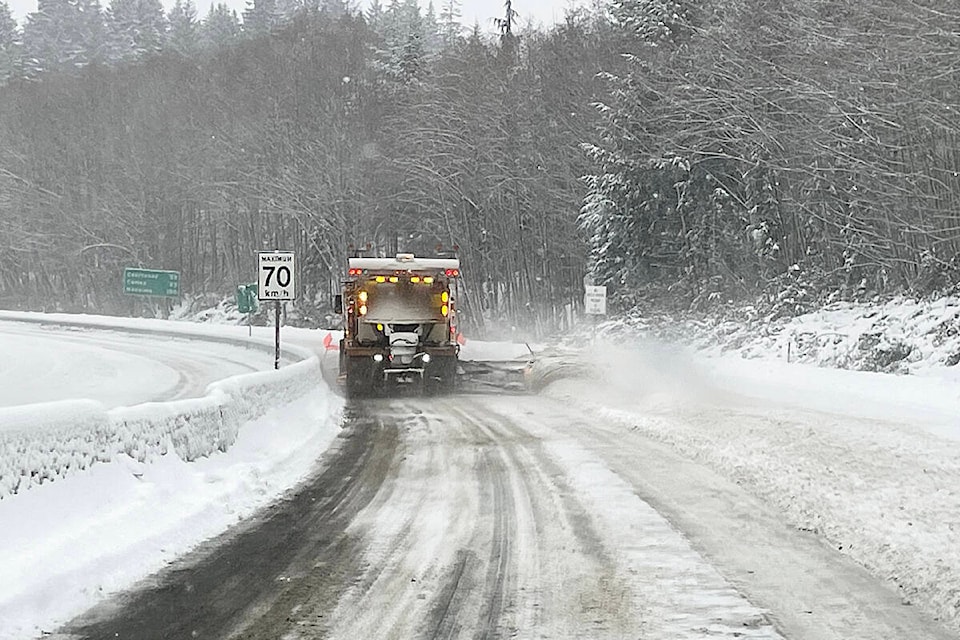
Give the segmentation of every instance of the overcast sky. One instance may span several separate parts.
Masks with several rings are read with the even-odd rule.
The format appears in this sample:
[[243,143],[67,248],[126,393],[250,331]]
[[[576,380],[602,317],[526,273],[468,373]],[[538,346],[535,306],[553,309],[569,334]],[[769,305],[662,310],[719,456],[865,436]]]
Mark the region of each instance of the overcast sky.
[[[521,23],[527,20],[548,25],[560,20],[563,16],[565,9],[573,6],[574,0],[513,0],[514,10],[520,15]],[[492,18],[502,16],[504,0],[462,0],[462,23],[469,28],[476,22],[485,30],[492,30]],[[7,0],[15,18],[22,24],[26,15],[36,10],[37,0]],[[247,5],[248,0],[225,0],[228,5],[237,10],[239,16]],[[211,4],[210,0],[194,0],[201,18],[206,14]],[[161,0],[168,10],[173,4],[175,0]],[[435,7],[438,11],[443,0],[434,0]],[[109,0],[100,0],[103,7],[109,6]],[[363,0],[359,5],[365,8],[370,0]],[[425,6],[429,0],[420,0],[421,5]]]
[[[552,24],[562,19],[565,10],[576,4],[569,0],[513,0],[513,9],[519,14],[521,21],[530,20],[534,25],[541,22],[546,25]],[[480,24],[483,29],[491,28],[493,18],[503,15],[504,7],[504,0],[462,0],[462,22],[469,27],[476,22]],[[438,11],[441,2],[433,0]],[[421,0],[421,5],[425,4],[429,0]]]

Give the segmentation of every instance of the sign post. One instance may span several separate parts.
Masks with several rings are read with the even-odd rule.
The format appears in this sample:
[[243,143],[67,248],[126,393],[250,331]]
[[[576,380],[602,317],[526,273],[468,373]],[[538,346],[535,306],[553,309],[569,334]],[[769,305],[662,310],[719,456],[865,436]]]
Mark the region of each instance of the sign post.
[[274,251],[270,252],[258,252],[258,274],[257,297],[260,301],[276,301],[275,342],[275,369],[279,369],[280,353],[280,335],[281,305],[283,301],[295,299],[295,253],[287,251]]

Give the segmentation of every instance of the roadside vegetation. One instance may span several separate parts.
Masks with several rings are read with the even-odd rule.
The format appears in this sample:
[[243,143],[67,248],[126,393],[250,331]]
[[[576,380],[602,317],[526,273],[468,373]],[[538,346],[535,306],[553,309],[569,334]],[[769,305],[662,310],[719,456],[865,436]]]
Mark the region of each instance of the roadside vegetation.
[[184,292],[204,305],[231,295],[236,284],[252,280],[256,250],[286,248],[300,255],[302,292],[295,316],[305,324],[322,323],[350,250],[427,252],[457,246],[464,268],[463,319],[475,334],[494,321],[546,332],[564,324],[579,309],[585,273],[610,290],[614,309],[655,308],[687,313],[751,303],[776,316],[794,315],[832,302],[951,292],[960,275],[960,10],[952,0],[788,0],[773,4],[760,0],[623,0],[572,11],[555,26],[524,24],[522,0],[515,0],[483,26],[463,27],[457,0],[422,9],[410,0],[356,7],[334,0],[305,4],[259,0],[241,18],[219,4],[201,18],[188,0],[165,15],[158,1],[44,0],[22,26],[0,7],[0,307],[102,313],[145,312],[120,293],[123,266],[181,270]]

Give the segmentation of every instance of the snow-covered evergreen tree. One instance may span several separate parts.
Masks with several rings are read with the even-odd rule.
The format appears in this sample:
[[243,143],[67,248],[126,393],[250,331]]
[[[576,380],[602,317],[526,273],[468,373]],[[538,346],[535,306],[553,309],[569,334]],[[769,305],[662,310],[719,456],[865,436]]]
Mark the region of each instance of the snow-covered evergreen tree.
[[460,0],[442,0],[438,24],[439,34],[444,47],[448,47],[455,43],[461,36],[463,32],[463,27],[461,21],[462,12],[461,10],[462,4]]
[[111,0],[106,15],[112,56],[117,60],[122,61],[141,59],[145,56],[158,53],[163,47],[167,31],[167,23],[160,0]]
[[166,48],[185,56],[189,56],[196,52],[199,47],[199,25],[197,19],[197,12],[192,0],[177,0],[168,15],[169,28]]
[[13,17],[7,2],[0,2],[0,87],[17,74],[21,49],[21,35],[17,24]]
[[614,0],[610,12],[634,49],[626,58],[626,68],[619,74],[605,73],[609,93],[599,107],[604,123],[599,144],[585,146],[601,172],[587,177],[588,190],[580,218],[581,225],[590,238],[592,267],[599,281],[635,285],[653,279],[661,270],[682,269],[680,256],[688,239],[694,236],[693,221],[686,219],[691,200],[683,196],[690,174],[690,163],[683,152],[660,148],[654,142],[662,139],[654,113],[666,98],[661,93],[656,75],[659,69],[670,67],[670,57],[691,33],[688,7],[679,0]]
[[236,11],[229,8],[226,4],[222,2],[212,6],[201,24],[200,33],[200,42],[205,46],[212,47],[221,46],[235,40],[240,33],[241,29],[239,20]]
[[378,31],[382,42],[376,53],[377,64],[381,72],[388,78],[395,81],[405,82],[418,77],[426,64],[427,53],[424,20],[416,0],[392,0],[382,17]]
[[32,76],[49,71],[65,71],[81,68],[95,62],[107,61],[106,29],[102,9],[98,0],[39,0],[37,11],[28,15],[23,32],[25,74]]
[[611,13],[616,21],[624,28],[633,32],[645,43],[655,46],[662,44],[679,44],[690,35],[691,27],[689,22],[691,10],[689,3],[681,0],[614,0],[611,4]]
[[280,0],[250,0],[243,14],[243,31],[248,34],[266,33],[283,22],[284,17]]
[[503,5],[504,11],[502,17],[498,17],[494,19],[494,23],[501,34],[502,40],[507,41],[511,40],[514,36],[514,32],[516,21],[519,16],[518,12],[513,8],[513,0],[505,0]]
[[379,32],[383,27],[385,12],[382,2],[379,0],[371,0],[364,14],[366,20],[371,29]]
[[442,43],[438,19],[433,0],[429,0],[427,9],[423,16],[424,50],[432,56],[442,49]]

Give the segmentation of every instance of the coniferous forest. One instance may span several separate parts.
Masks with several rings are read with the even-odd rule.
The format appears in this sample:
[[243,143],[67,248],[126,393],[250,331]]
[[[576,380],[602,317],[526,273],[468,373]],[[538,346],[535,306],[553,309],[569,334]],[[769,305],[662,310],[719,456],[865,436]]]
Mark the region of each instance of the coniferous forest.
[[946,292],[960,283],[960,10],[955,0],[621,0],[571,11],[556,26],[521,26],[522,0],[506,4],[495,21],[498,36],[460,25],[458,0],[421,8],[412,0],[354,6],[335,0],[302,3],[255,0],[242,17],[217,4],[202,18],[189,0],[164,13],[159,0],[43,0],[21,26],[0,6],[0,308],[129,313],[120,285],[124,266],[179,270],[186,295],[220,299],[254,276],[256,250],[296,250],[300,266],[300,317],[315,323],[325,315],[352,246],[384,254],[458,246],[465,276],[461,304],[475,329],[487,318],[548,330],[582,300],[585,274],[606,285],[620,306],[654,303],[688,310],[753,300],[790,314],[835,299]]

